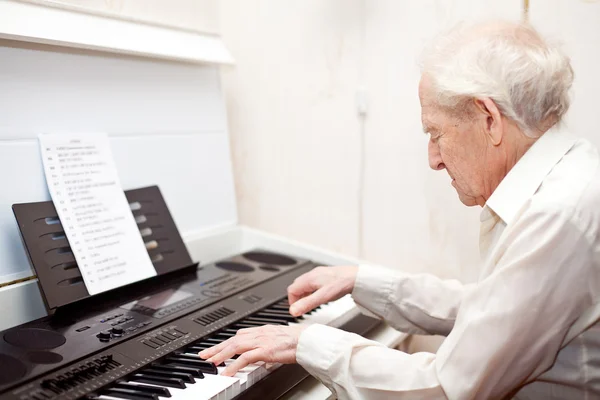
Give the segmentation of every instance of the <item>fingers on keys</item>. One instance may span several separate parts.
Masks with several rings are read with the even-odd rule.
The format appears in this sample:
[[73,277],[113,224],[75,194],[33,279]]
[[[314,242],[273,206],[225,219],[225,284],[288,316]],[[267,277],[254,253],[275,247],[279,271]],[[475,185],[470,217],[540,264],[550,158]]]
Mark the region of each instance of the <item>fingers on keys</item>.
[[287,290],[288,294],[288,301],[290,305],[293,304],[300,299],[314,292],[317,288],[312,281],[312,271],[308,273],[296,278],[293,283],[289,286]]
[[288,288],[288,299],[290,306],[290,310],[289,311],[292,316],[299,316],[313,309],[327,301],[325,297],[327,292],[326,288],[318,278],[320,274],[322,274],[325,267],[317,267],[311,271],[295,279],[293,283]]
[[334,295],[330,286],[326,286],[317,290],[313,293],[306,297],[299,299],[297,302],[290,306],[290,310],[289,311],[291,315],[296,317],[304,314],[314,309],[319,306],[328,302],[333,299]]
[[247,352],[246,352],[239,357],[232,363],[223,370],[222,375],[227,376],[233,376],[240,370],[251,364],[255,363],[264,359],[264,350],[256,348]]
[[[258,332],[261,328],[248,328],[244,329],[240,329],[236,335],[219,344],[205,350],[199,353],[199,357],[218,366],[223,362],[235,356],[236,354],[241,355],[238,360],[242,359],[239,363],[237,360],[232,365],[238,365],[242,364],[244,360],[248,359],[247,353],[259,347],[260,343],[253,334]],[[249,364],[247,363],[234,371],[232,375],[239,369],[244,367]]]

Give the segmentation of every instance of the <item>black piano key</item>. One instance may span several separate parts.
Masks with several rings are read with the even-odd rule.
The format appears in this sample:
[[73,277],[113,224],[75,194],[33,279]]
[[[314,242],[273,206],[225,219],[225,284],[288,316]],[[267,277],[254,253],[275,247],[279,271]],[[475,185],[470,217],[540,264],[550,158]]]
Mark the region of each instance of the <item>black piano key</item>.
[[268,308],[268,309],[261,310],[260,312],[274,313],[282,313],[286,314],[291,315],[289,312],[289,309],[272,308]]
[[265,324],[288,325],[287,324],[288,322],[282,319],[271,318],[261,317],[256,317],[252,316],[254,317],[249,317],[244,320],[246,321],[259,322]]
[[289,310],[279,309],[274,309],[268,308],[266,309],[261,310],[256,314],[267,313],[272,313],[277,314],[286,315],[290,316]]
[[264,309],[267,310],[271,310],[269,309],[276,310],[285,311],[289,311],[289,307],[287,306],[273,305],[266,308]]
[[173,357],[185,359],[190,359],[195,361],[198,360],[203,362],[207,362],[201,358],[197,355],[195,354],[193,355],[180,352],[177,352],[168,357]]
[[206,374],[218,374],[217,367],[213,364],[205,361],[200,358],[194,359],[190,357],[185,357],[185,355],[180,355],[178,356],[173,356],[167,357],[166,361],[168,364],[172,364],[195,367],[199,369]]
[[201,347],[209,347],[213,345],[211,344],[206,343],[202,340],[195,342],[190,345],[190,346]]
[[147,375],[143,373],[137,373],[132,376],[127,378],[128,380],[136,382],[151,384],[159,386],[163,386],[177,388],[185,389],[186,387],[184,383],[181,379],[175,378],[166,378],[158,377]]
[[201,345],[204,344],[217,345],[223,342],[225,340],[213,338],[205,338],[207,339],[202,339],[200,343]]
[[158,395],[154,394],[150,394],[134,390],[115,388],[104,390],[101,394],[108,396],[132,400],[159,400]]
[[189,383],[193,384],[195,381],[192,375],[188,373],[178,372],[168,372],[159,370],[155,370],[151,368],[149,369],[145,369],[141,371],[143,373],[147,375],[159,377],[169,377],[178,378],[185,382],[185,383]]
[[252,321],[247,322],[244,321],[234,324],[234,328],[240,329],[258,327],[266,325],[263,323],[251,322]]
[[198,353],[211,347],[213,347],[209,345],[194,345],[186,348],[186,352],[196,352]]
[[261,312],[255,315],[258,317],[265,318],[271,318],[282,319],[288,322],[296,322],[296,318],[286,313],[287,314],[272,312]]
[[201,370],[196,368],[190,367],[179,366],[169,365],[153,364],[151,367],[152,370],[156,370],[168,372],[181,373],[185,373],[189,374],[198,379],[203,379],[204,375]]
[[212,347],[212,345],[203,345],[201,346],[191,346],[187,348],[185,352],[190,353],[194,353],[196,354]]
[[236,333],[226,332],[220,332],[216,334],[215,335],[214,337],[218,339],[226,340],[236,335]]
[[132,390],[136,390],[150,394],[153,394],[164,397],[172,397],[168,389],[163,387],[151,386],[139,384],[133,385],[129,383],[123,382],[118,382],[112,387],[115,388]]
[[223,330],[222,329],[221,333],[226,333],[234,335],[237,333],[238,329],[228,328]]

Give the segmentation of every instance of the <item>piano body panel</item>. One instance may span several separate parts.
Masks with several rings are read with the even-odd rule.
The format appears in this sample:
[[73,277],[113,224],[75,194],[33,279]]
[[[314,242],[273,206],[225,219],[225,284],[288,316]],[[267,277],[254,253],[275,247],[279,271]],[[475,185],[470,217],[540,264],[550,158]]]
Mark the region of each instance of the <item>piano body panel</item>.
[[[281,253],[330,265],[354,265],[362,263],[354,258],[331,252],[275,235],[244,226],[225,227],[184,236],[187,248],[193,259],[199,261],[201,266],[258,248],[268,251]],[[45,311],[35,279],[0,289],[0,304],[11,306],[4,308],[4,313],[0,318],[0,330],[43,316]],[[313,398],[328,398],[321,395],[329,392],[325,387],[305,373],[291,388],[281,391],[277,398],[298,398],[302,396]],[[388,346],[397,346],[407,336],[380,323],[377,327],[367,333],[366,337],[383,343]],[[136,346],[140,346],[140,341],[133,338],[127,347],[131,350],[123,352],[116,351],[117,357],[131,360],[136,358]],[[361,314],[355,306],[352,311],[345,314],[345,323]],[[191,323],[188,317],[178,319],[180,326]],[[270,374],[264,379],[267,388]],[[285,295],[285,288],[281,288],[282,295]],[[94,354],[95,357],[107,352]],[[253,388],[248,389],[249,397]],[[280,369],[276,369],[271,373],[276,373]],[[199,314],[200,309],[192,314]],[[211,304],[208,308],[213,308]]]

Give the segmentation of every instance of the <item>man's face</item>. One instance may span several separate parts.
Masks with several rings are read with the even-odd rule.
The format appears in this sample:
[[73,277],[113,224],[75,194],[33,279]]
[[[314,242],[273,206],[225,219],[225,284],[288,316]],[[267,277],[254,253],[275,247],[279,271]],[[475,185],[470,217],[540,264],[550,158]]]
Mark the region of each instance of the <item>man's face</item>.
[[488,156],[489,148],[484,134],[479,131],[476,118],[471,119],[467,117],[460,118],[451,114],[438,104],[428,78],[422,77],[419,87],[419,94],[421,105],[421,117],[424,131],[430,135],[428,147],[428,155],[430,167],[435,170],[446,170],[452,179],[452,185],[457,192],[461,202],[468,206],[478,205],[483,206],[490,193],[486,189],[486,177],[490,167]]

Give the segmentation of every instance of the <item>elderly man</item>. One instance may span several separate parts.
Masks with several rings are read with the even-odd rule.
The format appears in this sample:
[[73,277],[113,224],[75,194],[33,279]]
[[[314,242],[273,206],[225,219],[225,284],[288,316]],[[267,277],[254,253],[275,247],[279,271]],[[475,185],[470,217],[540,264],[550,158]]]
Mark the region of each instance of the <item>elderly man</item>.
[[600,292],[600,158],[594,147],[585,140],[574,138],[561,127],[561,119],[569,107],[568,92],[574,79],[568,58],[546,43],[532,28],[518,24],[496,23],[454,30],[440,38],[426,53],[419,90],[424,131],[429,134],[429,162],[432,169],[448,171],[460,199],[466,206],[482,206],[480,244],[483,257],[479,283],[467,285],[426,274],[411,275],[370,266],[318,268],[298,278],[288,289],[291,314],[298,315],[350,292],[359,306],[405,332],[448,336],[436,353],[405,354],[355,335],[317,324],[306,328],[270,326],[239,331],[235,337],[199,355],[218,363],[237,354],[242,354],[224,373],[231,374],[247,363],[262,360],[287,363],[298,362],[342,398],[379,399],[399,398],[474,399],[557,399],[600,398],[600,307],[597,303]]

